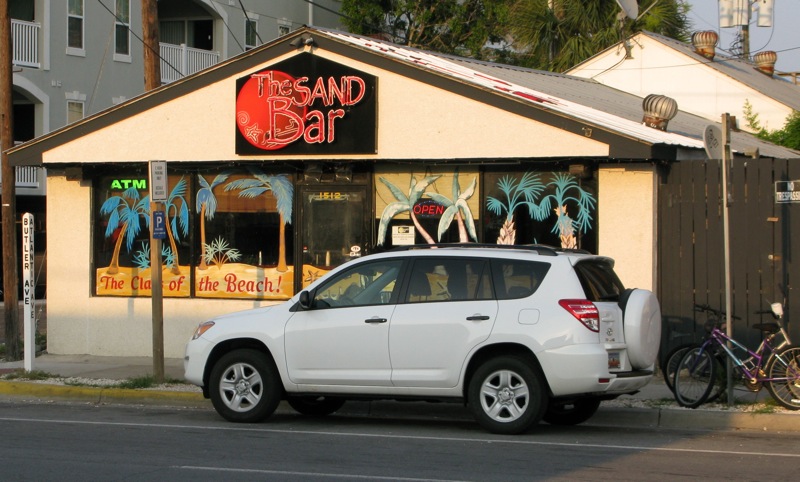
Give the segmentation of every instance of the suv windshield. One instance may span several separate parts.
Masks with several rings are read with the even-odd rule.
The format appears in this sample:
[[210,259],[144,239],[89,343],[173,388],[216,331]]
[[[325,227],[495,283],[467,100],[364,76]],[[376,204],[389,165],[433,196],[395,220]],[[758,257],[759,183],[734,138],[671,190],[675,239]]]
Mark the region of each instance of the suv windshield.
[[594,259],[578,262],[575,266],[575,270],[581,283],[587,299],[591,301],[619,301],[620,296],[624,290],[624,286],[614,271],[609,262]]

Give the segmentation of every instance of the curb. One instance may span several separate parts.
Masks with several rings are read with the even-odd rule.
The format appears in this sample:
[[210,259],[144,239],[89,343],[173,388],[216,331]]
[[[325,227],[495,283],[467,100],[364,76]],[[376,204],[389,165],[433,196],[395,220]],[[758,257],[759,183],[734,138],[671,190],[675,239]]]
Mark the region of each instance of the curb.
[[[583,425],[632,428],[653,428],[710,431],[724,431],[735,430],[784,433],[800,431],[800,413],[764,413],[662,408],[601,407],[599,411]],[[59,385],[32,382],[0,381],[0,394],[16,398],[30,398],[46,400],[64,400],[108,404],[138,404],[211,409],[211,404],[201,393],[163,390],[132,389]],[[347,404],[338,414],[352,417],[433,419],[459,421],[473,421],[466,407],[455,404],[433,404],[424,402],[354,401]],[[284,400],[280,405],[276,413],[287,414],[295,413]]]
[[209,403],[201,393],[164,390],[128,389],[109,387],[96,387],[72,386],[27,382],[1,381],[0,386],[0,395],[6,395],[14,397],[29,397],[43,399],[53,399],[92,402],[93,403],[117,403],[177,406],[208,407]]

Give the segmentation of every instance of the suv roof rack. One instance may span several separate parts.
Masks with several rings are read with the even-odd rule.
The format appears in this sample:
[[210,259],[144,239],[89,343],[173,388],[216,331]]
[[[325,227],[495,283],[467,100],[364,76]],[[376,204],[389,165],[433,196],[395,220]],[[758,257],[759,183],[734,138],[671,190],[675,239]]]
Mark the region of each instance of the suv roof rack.
[[389,251],[406,251],[420,249],[453,248],[480,248],[503,249],[509,249],[535,251],[540,255],[551,256],[555,256],[560,252],[580,252],[585,253],[584,251],[576,250],[565,250],[546,245],[537,244],[515,245],[494,244],[482,243],[439,243],[437,244],[417,244],[394,247]]

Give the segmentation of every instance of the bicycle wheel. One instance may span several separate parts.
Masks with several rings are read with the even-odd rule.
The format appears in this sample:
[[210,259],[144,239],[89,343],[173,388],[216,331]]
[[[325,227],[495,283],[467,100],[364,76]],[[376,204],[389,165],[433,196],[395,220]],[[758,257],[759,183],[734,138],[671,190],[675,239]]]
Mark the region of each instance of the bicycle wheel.
[[698,347],[699,345],[695,343],[686,343],[673,348],[664,359],[661,368],[662,374],[666,385],[674,394],[674,377],[679,363],[684,354],[691,348]]
[[716,374],[716,363],[714,355],[702,347],[697,347],[688,350],[680,360],[674,378],[675,397],[679,405],[690,408],[696,408],[707,400],[715,384]]
[[782,350],[770,358],[766,370],[767,375],[770,380],[766,384],[769,392],[776,402],[789,409],[796,410],[800,410],[800,347],[794,347],[790,346]]

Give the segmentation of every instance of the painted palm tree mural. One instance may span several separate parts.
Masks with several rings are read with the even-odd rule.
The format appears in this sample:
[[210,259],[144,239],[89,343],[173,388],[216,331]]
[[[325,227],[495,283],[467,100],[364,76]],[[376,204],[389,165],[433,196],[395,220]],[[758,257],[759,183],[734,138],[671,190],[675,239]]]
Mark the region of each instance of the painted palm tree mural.
[[100,214],[109,216],[108,223],[105,233],[105,238],[112,238],[119,228],[111,261],[106,273],[112,275],[119,273],[119,257],[123,240],[129,253],[132,248],[134,241],[140,233],[142,228],[140,218],[144,218],[146,226],[149,230],[150,223],[149,210],[149,196],[140,199],[139,190],[133,186],[123,191],[122,196],[111,196],[103,203],[100,209]]
[[424,177],[421,181],[417,182],[416,178],[412,175],[410,181],[410,186],[407,194],[382,177],[378,178],[389,190],[395,199],[395,201],[387,205],[383,210],[379,224],[377,245],[384,245],[389,222],[397,215],[404,212],[408,212],[413,223],[418,231],[429,244],[435,244],[434,240],[426,230],[422,226],[413,211],[414,205],[420,200],[428,186],[429,186],[442,176],[436,175]]
[[231,174],[229,170],[216,176],[210,184],[201,174],[198,174],[198,180],[200,187],[196,196],[196,212],[200,214],[200,245],[202,250],[198,270],[207,270],[206,253],[206,221],[212,222],[216,213],[217,203],[217,199],[213,191],[215,187],[219,186],[227,180]]
[[[507,214],[497,240],[497,244],[516,244],[516,231],[514,217],[515,210],[520,207],[527,207],[531,217],[537,221],[544,221],[555,212],[556,220],[551,232],[558,235],[561,247],[567,249],[577,248],[576,231],[587,232],[592,226],[592,213],[596,205],[594,196],[582,188],[574,177],[566,173],[551,173],[551,182],[543,183],[538,173],[527,172],[519,179],[506,175],[498,181],[497,187],[505,196],[505,200],[487,196],[487,207],[489,211],[497,215]],[[571,217],[567,206],[577,206],[576,218]],[[541,197],[544,192],[551,193]]]
[[179,181],[173,188],[169,195],[165,205],[166,216],[168,221],[166,228],[167,233],[173,255],[172,259],[171,270],[173,274],[180,274],[179,258],[178,254],[177,243],[181,241],[181,236],[188,237],[189,215],[189,209],[185,196],[187,189],[187,182],[182,176]]
[[[591,228],[592,220],[592,211],[596,205],[594,196],[582,188],[574,177],[565,173],[554,173],[552,182],[547,185],[555,188],[554,193],[546,195],[537,205],[531,205],[531,215],[538,221],[542,221],[551,216],[551,210],[558,216],[551,232],[558,234],[561,241],[562,248],[572,249],[577,248],[577,241],[574,234],[576,230],[586,232]],[[566,210],[569,203],[577,204],[577,218],[573,219]]]
[[288,271],[286,256],[285,225],[291,223],[294,188],[292,183],[286,175],[268,175],[256,168],[248,168],[252,178],[234,180],[225,186],[224,191],[239,190],[239,197],[251,199],[269,193],[276,199],[279,218],[279,256],[277,268],[278,273]]
[[452,187],[452,199],[445,196],[439,193],[431,192],[427,192],[426,195],[439,204],[447,208],[441,217],[438,228],[438,240],[441,241],[442,237],[447,231],[454,218],[457,220],[459,232],[459,241],[463,243],[469,242],[470,238],[477,242],[474,218],[467,202],[474,194],[477,186],[477,177],[474,177],[472,181],[466,190],[462,191],[458,179],[458,169],[454,173]]
[[530,210],[535,207],[536,198],[546,189],[538,173],[525,172],[520,179],[505,175],[498,183],[498,187],[505,196],[505,201],[487,195],[487,210],[499,216],[505,213],[506,217],[495,244],[512,245],[516,243],[516,229],[514,219],[514,211],[521,206],[527,206]]

